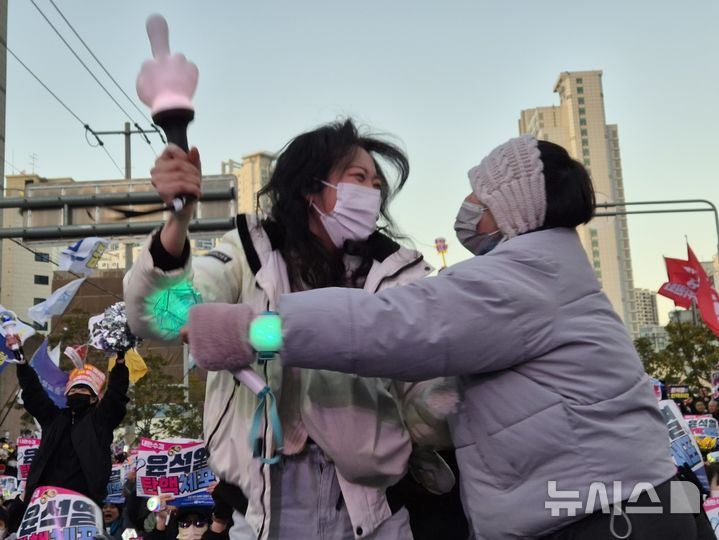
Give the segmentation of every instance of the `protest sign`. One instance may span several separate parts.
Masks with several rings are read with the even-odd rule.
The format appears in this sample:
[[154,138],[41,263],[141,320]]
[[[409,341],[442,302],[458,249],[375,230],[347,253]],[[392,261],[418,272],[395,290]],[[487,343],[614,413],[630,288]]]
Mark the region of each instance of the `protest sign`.
[[124,476],[123,471],[123,464],[113,464],[110,477],[107,488],[107,495],[105,499],[105,503],[122,504],[126,501],[123,495]]
[[17,438],[17,476],[18,480],[23,481],[27,480],[31,464],[39,448],[41,440],[34,438]]
[[42,486],[35,490],[17,532],[17,540],[58,539],[91,539],[103,532],[102,511],[88,498],[73,491],[61,488],[46,486]]
[[672,400],[679,399],[689,399],[690,395],[688,386],[669,385],[667,388],[667,397]]
[[172,494],[174,498],[171,504],[178,507],[196,505],[213,505],[212,497],[207,490],[217,479],[207,465],[207,452],[203,441],[193,441],[177,442],[159,441],[143,438],[140,443],[136,464],[137,475],[136,479],[137,495],[141,497],[149,497],[161,494]]
[[16,478],[12,476],[4,475],[0,475],[0,495],[6,500],[16,497],[15,496],[18,492],[18,482]]
[[706,490],[709,491],[709,485],[700,450],[698,445],[688,425],[682,416],[680,411],[675,402],[670,399],[659,401],[659,407],[667,426],[672,456],[675,463],[679,468],[685,464],[689,466],[694,472]]
[[719,498],[714,497],[710,497],[705,500],[703,504],[704,509],[709,520],[713,532],[719,539]]

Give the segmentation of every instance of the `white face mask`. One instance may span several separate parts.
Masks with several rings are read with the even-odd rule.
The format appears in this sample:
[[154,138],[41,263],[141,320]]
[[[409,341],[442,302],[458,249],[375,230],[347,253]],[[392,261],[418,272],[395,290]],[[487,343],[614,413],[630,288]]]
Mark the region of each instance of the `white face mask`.
[[379,216],[381,204],[381,195],[380,190],[373,188],[344,182],[340,182],[337,186],[324,182],[327,186],[337,190],[336,202],[333,210],[325,215],[313,202],[312,205],[318,213],[323,226],[335,246],[340,249],[346,240],[366,240],[376,228],[376,222]]

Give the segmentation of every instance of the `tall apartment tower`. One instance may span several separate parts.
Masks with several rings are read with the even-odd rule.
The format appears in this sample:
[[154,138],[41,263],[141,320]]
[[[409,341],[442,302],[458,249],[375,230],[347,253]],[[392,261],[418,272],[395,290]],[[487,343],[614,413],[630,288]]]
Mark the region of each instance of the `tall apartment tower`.
[[[520,111],[519,134],[531,134],[542,140],[547,140],[563,146],[573,158],[583,163],[592,177],[598,202],[624,203],[624,194],[617,125],[606,124],[602,84],[602,71],[580,71],[561,73],[553,91],[559,94],[560,102],[558,106],[541,107]],[[626,216],[596,218],[587,225],[578,228],[581,241],[603,289],[631,335],[636,338],[639,334],[635,303],[631,257]]]
[[636,321],[639,328],[650,326],[655,326],[659,325],[657,301],[655,292],[647,289],[635,289],[634,293],[637,317],[636,316]]

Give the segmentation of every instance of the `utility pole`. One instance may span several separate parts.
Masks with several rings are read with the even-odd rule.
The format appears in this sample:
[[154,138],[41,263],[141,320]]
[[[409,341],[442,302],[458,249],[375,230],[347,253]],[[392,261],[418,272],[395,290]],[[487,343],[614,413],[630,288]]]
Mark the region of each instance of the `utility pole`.
[[[132,178],[131,167],[131,136],[137,134],[141,134],[149,145],[150,142],[147,136],[147,131],[140,129],[136,123],[137,130],[132,130],[129,122],[125,122],[123,131],[114,131],[94,132],[98,135],[124,135],[125,157],[125,179],[129,180]],[[125,243],[125,266],[128,270],[132,267],[133,261],[133,250],[134,244],[130,243]],[[160,132],[155,126],[151,131]],[[160,133],[161,139],[165,142],[164,138]]]
[[35,174],[36,170],[37,161],[39,156],[35,153],[34,152],[29,155],[32,172],[32,174]]

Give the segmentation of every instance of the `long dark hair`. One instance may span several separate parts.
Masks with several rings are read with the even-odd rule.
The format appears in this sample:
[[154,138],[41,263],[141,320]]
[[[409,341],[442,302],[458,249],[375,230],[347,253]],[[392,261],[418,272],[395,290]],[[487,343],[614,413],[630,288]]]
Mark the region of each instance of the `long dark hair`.
[[[404,186],[409,174],[409,162],[403,151],[396,146],[370,134],[361,134],[350,118],[340,122],[330,123],[296,137],[285,146],[277,158],[274,170],[267,184],[259,192],[257,198],[257,209],[266,208],[271,225],[279,229],[280,244],[279,248],[287,264],[290,282],[293,290],[334,286],[347,286],[347,282],[342,251],[331,253],[309,229],[309,204],[305,196],[322,191],[331,171],[342,167],[350,162],[358,148],[362,148],[372,156],[381,182],[381,201],[382,233],[394,237],[394,225],[387,208],[390,200]],[[351,280],[356,287],[358,274],[367,274],[372,259],[365,255],[359,269],[354,274]],[[396,169],[396,179],[391,184],[379,163],[384,162]],[[353,246],[355,252],[362,253],[361,242]]]

